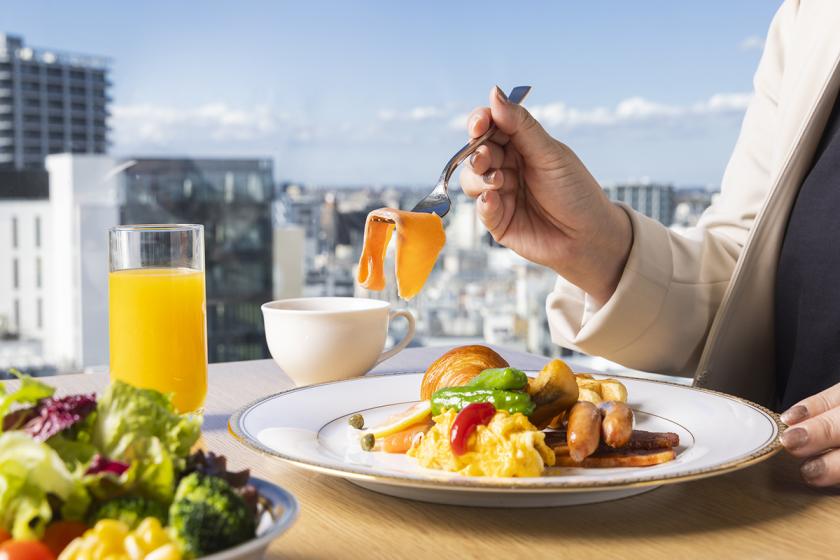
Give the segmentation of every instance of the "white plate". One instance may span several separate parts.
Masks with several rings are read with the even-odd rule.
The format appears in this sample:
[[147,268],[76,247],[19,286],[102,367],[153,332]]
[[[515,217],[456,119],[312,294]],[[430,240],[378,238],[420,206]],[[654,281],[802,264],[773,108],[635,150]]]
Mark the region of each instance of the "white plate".
[[736,470],[766,459],[779,450],[780,422],[775,414],[749,401],[711,391],[654,381],[624,378],[638,429],[676,432],[681,438],[675,461],[650,467],[601,469],[565,468],[548,469],[540,478],[504,478],[470,477],[420,467],[412,457],[361,451],[346,418],[360,412],[370,427],[417,401],[422,373],[366,377],[299,388],[264,398],[243,408],[231,417],[228,428],[246,445],[305,468],[346,479],[371,490],[395,496],[429,502],[494,507],[532,507],[581,504],[615,499],[641,493],[662,484],[697,479]]

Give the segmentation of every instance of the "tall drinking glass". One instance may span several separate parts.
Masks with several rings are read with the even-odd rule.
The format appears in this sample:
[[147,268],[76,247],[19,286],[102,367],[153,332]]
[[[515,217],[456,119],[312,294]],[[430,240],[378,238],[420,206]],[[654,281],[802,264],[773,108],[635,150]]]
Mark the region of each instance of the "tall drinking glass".
[[207,356],[203,225],[126,225],[109,229],[110,262],[109,283],[110,377],[141,387],[174,394],[174,404],[180,412],[200,411],[203,406],[207,388]]

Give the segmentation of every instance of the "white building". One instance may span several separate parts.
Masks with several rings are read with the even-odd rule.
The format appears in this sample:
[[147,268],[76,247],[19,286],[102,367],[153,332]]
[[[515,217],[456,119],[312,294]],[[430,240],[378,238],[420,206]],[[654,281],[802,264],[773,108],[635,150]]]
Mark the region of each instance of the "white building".
[[119,222],[117,188],[118,172],[113,159],[106,156],[61,154],[48,156],[46,162],[49,178],[49,198],[29,199],[8,197],[0,200],[0,367],[38,368],[53,367],[60,371],[75,371],[108,364],[108,228]]
[[113,158],[100,155],[57,154],[46,157],[46,167],[50,177],[49,219],[50,223],[50,236],[46,258],[44,351],[47,358],[62,371],[83,369],[108,364],[108,229],[119,223],[119,188],[120,172],[127,164],[118,166]]
[[43,298],[45,241],[48,234],[48,222],[45,218],[49,206],[47,200],[2,200],[0,204],[0,251],[3,261],[0,265],[0,293],[9,295],[0,300],[0,330],[28,338],[40,338],[43,334]]
[[305,248],[305,231],[302,227],[291,225],[274,225],[273,230],[273,299],[281,299],[299,297],[303,296]]

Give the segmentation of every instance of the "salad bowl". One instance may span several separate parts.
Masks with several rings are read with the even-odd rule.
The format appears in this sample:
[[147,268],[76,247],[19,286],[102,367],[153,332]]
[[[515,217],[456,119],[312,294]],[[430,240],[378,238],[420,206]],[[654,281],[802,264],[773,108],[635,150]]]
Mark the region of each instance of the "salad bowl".
[[43,553],[62,560],[104,560],[115,557],[152,558],[171,560],[194,558],[234,559],[262,557],[270,543],[288,529],[297,517],[298,505],[293,495],[273,483],[253,477],[248,469],[237,471],[228,470],[226,457],[196,447],[203,419],[197,415],[177,412],[169,395],[115,381],[99,394],[91,393],[56,395],[54,387],[18,372],[19,381],[10,384],[0,383],[0,507],[0,559],[9,547],[30,555]]
[[250,482],[258,491],[266,507],[258,524],[256,537],[232,548],[203,557],[203,560],[245,560],[262,558],[270,544],[288,530],[295,521],[299,512],[299,506],[293,495],[281,487],[262,479],[251,477]]

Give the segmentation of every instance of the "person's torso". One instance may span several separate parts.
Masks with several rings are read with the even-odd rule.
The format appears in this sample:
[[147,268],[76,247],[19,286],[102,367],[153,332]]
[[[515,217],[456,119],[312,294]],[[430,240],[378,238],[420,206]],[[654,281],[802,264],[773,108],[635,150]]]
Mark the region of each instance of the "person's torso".
[[788,223],[778,263],[775,290],[775,347],[777,392],[780,408],[784,409],[840,381],[840,97],[838,97],[814,157],[814,163],[798,192]]

